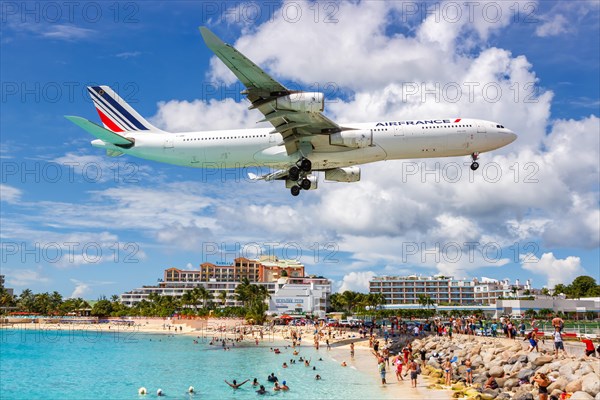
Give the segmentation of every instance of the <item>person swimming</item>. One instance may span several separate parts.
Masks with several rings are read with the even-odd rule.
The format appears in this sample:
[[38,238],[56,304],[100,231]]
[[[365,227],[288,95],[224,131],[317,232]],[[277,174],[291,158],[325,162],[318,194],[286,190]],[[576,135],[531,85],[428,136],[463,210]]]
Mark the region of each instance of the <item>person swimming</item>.
[[233,380],[232,383],[227,382],[229,381],[224,380],[228,385],[234,389],[238,389],[239,388],[247,382],[250,380],[248,379],[238,384],[236,380]]
[[254,386],[259,386],[259,382],[258,382],[257,378],[254,378],[252,384]]
[[315,376],[315,380],[321,380],[322,379],[320,375],[318,374]]
[[283,381],[281,386],[280,387],[282,391],[288,391],[289,389],[290,388],[286,385],[286,381]]
[[278,378],[273,374],[275,373],[270,373],[272,374],[268,376],[267,381],[270,382],[277,382],[278,380]]
[[261,384],[259,390],[256,391],[257,394],[263,395],[267,393],[267,392],[264,386],[262,385]]

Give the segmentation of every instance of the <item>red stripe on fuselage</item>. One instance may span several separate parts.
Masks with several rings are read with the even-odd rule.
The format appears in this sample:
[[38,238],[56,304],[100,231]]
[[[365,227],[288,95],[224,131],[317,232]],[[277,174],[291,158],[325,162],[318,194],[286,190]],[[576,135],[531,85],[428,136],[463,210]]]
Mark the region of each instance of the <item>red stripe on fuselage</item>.
[[114,132],[123,132],[123,129],[122,129],[118,126],[109,118],[98,108],[96,106],[96,109],[99,115],[101,120],[108,128],[109,129]]
[[459,118],[455,120],[454,123],[457,123],[461,121],[461,118]]

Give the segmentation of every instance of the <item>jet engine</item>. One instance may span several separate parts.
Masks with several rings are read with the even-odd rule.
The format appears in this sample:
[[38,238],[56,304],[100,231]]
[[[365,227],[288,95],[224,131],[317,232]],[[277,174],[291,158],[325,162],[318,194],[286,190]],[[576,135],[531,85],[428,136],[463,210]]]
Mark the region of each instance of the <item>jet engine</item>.
[[333,169],[325,171],[325,180],[331,181],[342,182],[356,182],[360,180],[360,168],[356,166],[352,166],[350,167],[346,167]]
[[288,110],[302,112],[322,112],[324,109],[324,94],[319,92],[297,92],[285,96],[279,97],[275,100],[275,108],[278,110]]
[[373,139],[371,130],[347,130],[343,131],[334,133],[329,136],[331,146],[332,145],[336,145],[348,147],[358,148],[362,148],[373,145]]

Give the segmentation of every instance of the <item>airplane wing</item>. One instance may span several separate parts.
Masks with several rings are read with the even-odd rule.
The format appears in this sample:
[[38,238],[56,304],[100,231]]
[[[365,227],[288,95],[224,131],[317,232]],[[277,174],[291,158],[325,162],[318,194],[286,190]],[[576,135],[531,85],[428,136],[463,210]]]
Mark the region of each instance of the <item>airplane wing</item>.
[[[308,93],[289,90],[270,76],[259,67],[229,44],[225,43],[205,27],[200,27],[200,31],[206,44],[215,54],[236,76],[247,88],[243,92],[251,103],[250,109],[257,109],[264,115],[264,119],[257,122],[270,122],[275,129],[271,133],[279,132],[283,137],[287,153],[293,155],[300,147],[300,141],[304,140],[310,142],[310,138],[316,135],[328,135],[344,129],[326,117],[322,114],[324,101],[317,93]],[[289,103],[294,101],[294,97],[299,97],[308,95],[309,110],[298,109]],[[289,99],[284,97],[289,95]]]

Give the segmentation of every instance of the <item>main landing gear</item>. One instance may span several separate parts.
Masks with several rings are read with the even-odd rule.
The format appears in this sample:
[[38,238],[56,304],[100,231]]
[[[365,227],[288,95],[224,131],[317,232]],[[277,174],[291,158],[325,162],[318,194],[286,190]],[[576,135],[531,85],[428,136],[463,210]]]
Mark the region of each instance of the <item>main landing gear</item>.
[[471,167],[470,165],[471,170],[475,171],[476,170],[479,168],[479,163],[475,160],[477,160],[479,156],[479,152],[475,152],[471,154],[472,162]]
[[305,158],[301,158],[296,164],[297,165],[291,167],[288,172],[288,179],[297,183],[293,186],[290,189],[292,196],[298,196],[301,190],[310,190],[312,183],[307,177],[310,173],[312,169],[312,164],[310,160]]

